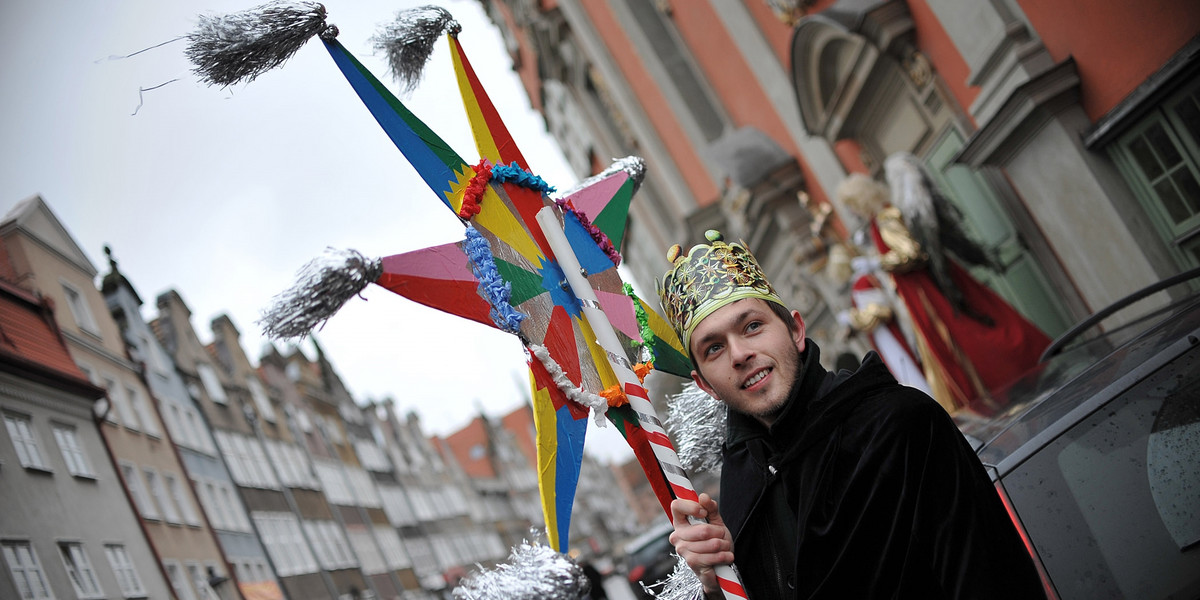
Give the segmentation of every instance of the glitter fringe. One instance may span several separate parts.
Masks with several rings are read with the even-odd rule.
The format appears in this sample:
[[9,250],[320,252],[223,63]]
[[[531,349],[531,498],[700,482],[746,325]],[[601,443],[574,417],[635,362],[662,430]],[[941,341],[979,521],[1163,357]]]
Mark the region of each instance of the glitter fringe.
[[724,404],[708,395],[693,383],[687,383],[681,392],[668,398],[668,412],[665,426],[674,441],[677,454],[683,467],[690,471],[712,471],[720,467],[722,460],[722,450],[726,437],[727,409]]

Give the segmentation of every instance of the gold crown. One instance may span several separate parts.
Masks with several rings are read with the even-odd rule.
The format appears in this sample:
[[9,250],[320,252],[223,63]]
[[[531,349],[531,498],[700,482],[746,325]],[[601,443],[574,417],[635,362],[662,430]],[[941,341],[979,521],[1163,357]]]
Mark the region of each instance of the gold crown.
[[673,265],[657,288],[665,316],[683,343],[684,348],[690,357],[690,337],[699,322],[716,310],[734,301],[747,298],[758,298],[783,304],[750,251],[741,243],[726,244],[720,231],[708,230],[704,235],[711,245],[700,244],[693,247],[686,256],[682,256],[682,249],[677,243],[668,251],[667,258]]

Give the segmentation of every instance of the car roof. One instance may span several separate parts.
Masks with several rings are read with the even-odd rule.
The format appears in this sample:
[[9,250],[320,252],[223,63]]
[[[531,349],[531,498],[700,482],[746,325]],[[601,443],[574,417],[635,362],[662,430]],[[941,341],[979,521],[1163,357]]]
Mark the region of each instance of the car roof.
[[999,477],[1016,467],[1037,450],[1135,383],[1200,342],[1200,294],[1192,294],[1121,326],[1082,342],[1043,363],[996,395],[1008,408],[999,414],[985,419],[973,419],[966,415],[956,416],[959,427],[976,448],[976,452],[984,464],[994,469],[993,476]]
[[634,553],[665,535],[669,535],[674,528],[672,524],[669,520],[664,522],[658,523],[652,528],[636,537],[624,546],[625,553],[630,555]]

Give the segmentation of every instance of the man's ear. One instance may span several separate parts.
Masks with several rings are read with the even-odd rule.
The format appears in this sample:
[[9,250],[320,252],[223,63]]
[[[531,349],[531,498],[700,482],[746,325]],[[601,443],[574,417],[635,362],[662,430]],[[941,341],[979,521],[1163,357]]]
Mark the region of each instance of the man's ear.
[[792,332],[793,340],[796,344],[798,351],[803,352],[805,348],[806,334],[806,327],[802,317],[798,311],[792,309],[791,314],[796,324],[796,329]]
[[691,373],[692,380],[697,386],[700,389],[713,398],[719,401],[721,400],[714,390],[697,370],[693,370]]

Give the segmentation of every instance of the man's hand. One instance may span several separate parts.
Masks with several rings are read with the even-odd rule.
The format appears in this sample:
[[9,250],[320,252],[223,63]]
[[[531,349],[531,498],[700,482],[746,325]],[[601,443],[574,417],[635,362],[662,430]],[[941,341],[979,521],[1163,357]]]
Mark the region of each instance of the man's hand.
[[[717,503],[707,493],[699,495],[699,503],[688,500],[678,499],[673,500],[670,507],[675,530],[669,537],[677,552],[698,576],[707,595],[720,594],[720,589],[714,569],[718,565],[731,564],[734,559],[731,534],[725,526],[718,512]],[[709,523],[690,524],[688,517],[702,519],[707,518]]]

